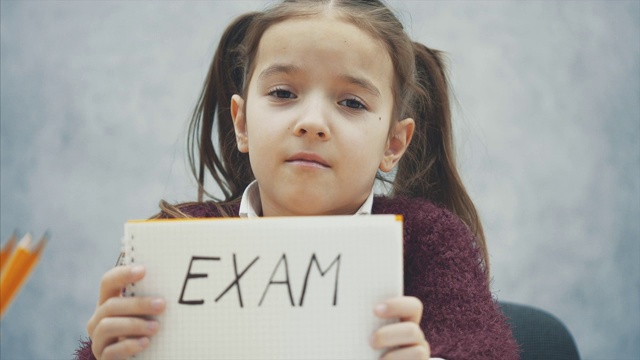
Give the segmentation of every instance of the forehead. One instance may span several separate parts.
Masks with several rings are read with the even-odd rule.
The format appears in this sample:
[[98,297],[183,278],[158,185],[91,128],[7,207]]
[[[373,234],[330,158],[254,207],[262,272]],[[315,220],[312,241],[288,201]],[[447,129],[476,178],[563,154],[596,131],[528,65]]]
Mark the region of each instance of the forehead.
[[260,41],[254,64],[253,74],[259,73],[266,68],[275,64],[293,65],[310,71],[334,74],[345,74],[358,77],[364,77],[390,92],[393,78],[393,67],[391,59],[385,47],[377,40],[350,22],[331,15],[320,14],[316,15],[291,18],[273,25],[266,30]]

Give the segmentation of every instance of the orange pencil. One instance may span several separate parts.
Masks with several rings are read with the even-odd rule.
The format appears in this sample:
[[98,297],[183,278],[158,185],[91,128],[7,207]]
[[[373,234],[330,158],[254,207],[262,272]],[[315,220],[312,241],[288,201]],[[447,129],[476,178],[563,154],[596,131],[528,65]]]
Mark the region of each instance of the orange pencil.
[[24,267],[29,257],[29,253],[28,248],[31,241],[31,235],[27,233],[19,242],[15,250],[10,257],[4,269],[0,275],[0,318],[3,314],[14,295],[17,289],[23,274],[19,270]]
[[37,245],[32,248],[30,247],[31,237],[28,233],[18,244],[17,248],[7,263],[6,268],[0,276],[0,318],[2,317],[22,285],[26,280],[35,266],[44,247],[48,236],[44,236]]
[[32,248],[31,252],[30,257],[27,262],[23,271],[24,275],[22,281],[24,282],[28,277],[40,259],[40,256],[48,239],[48,234],[45,234],[40,240],[38,244]]
[[3,246],[0,250],[0,272],[2,271],[14,249],[17,238],[16,234],[14,232],[10,238]]

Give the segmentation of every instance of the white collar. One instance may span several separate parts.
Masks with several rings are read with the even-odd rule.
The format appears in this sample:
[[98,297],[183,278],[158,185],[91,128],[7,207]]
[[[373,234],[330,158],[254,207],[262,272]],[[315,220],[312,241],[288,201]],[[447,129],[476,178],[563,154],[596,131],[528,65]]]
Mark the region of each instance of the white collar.
[[[250,218],[259,217],[262,210],[259,188],[256,180],[248,185],[244,192],[240,203],[239,214],[240,217],[246,217]],[[368,197],[359,209],[353,215],[370,215],[372,210],[374,195],[373,187]]]

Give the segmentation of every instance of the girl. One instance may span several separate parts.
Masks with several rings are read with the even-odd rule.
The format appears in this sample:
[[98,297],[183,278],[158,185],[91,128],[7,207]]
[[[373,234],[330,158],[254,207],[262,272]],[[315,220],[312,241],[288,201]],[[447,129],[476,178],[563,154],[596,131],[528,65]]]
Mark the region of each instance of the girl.
[[[409,39],[395,15],[379,0],[286,0],[263,12],[250,13],[236,19],[223,34],[190,126],[190,160],[199,184],[198,202],[172,206],[163,202],[158,218],[183,217],[266,216],[391,213],[405,216],[405,296],[390,299],[374,308],[372,316],[401,319],[368,335],[373,348],[383,350],[383,359],[426,359],[431,356],[449,359],[517,359],[517,346],[489,291],[487,251],[479,218],[459,178],[454,162],[447,83],[439,53]],[[98,305],[87,327],[91,339],[77,353],[79,358],[117,359],[134,355],[145,348],[161,324],[148,318],[164,311],[164,299],[120,297],[121,288],[144,277],[145,268],[119,266],[107,272],[102,279]],[[391,184],[393,197],[372,197],[375,178]],[[219,200],[204,190],[205,175],[211,175],[224,194]],[[377,172],[388,173],[395,169],[393,181]],[[204,194],[215,200],[203,202]]]

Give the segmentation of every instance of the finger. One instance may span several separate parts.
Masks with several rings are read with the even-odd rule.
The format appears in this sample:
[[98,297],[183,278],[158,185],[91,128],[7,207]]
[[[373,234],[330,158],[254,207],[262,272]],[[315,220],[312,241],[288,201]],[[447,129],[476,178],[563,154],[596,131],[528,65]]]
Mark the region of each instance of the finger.
[[164,300],[160,298],[146,297],[113,297],[110,298],[97,308],[94,316],[98,319],[109,317],[126,316],[153,316],[158,315],[164,311],[166,304]]
[[410,321],[416,323],[420,323],[423,310],[423,305],[421,301],[414,297],[402,296],[400,297],[393,298],[377,305],[374,309],[374,314],[379,317],[384,319],[391,318],[398,318],[402,321]]
[[97,357],[101,360],[116,360],[125,359],[130,357],[134,355],[148,347],[149,343],[149,338],[145,337],[140,338],[134,338],[126,339],[120,342],[114,343],[105,348],[101,355],[102,356]]
[[112,297],[120,296],[122,289],[126,287],[129,284],[140,280],[144,277],[145,271],[144,267],[140,265],[135,265],[131,266],[119,266],[111,269],[104,274],[101,281],[98,305],[100,305],[108,299]]
[[134,337],[146,337],[154,335],[157,331],[159,327],[159,323],[154,320],[148,320],[132,317],[110,317],[104,319],[96,326],[92,340],[92,349],[95,354],[100,354],[104,352],[106,348],[121,341],[119,339],[125,340]]
[[141,297],[114,297],[109,299],[103,304],[98,307],[87,324],[87,332],[91,338],[95,338],[95,328],[104,318],[111,317],[136,316],[153,316],[161,314],[167,305],[164,300],[159,298]]
[[422,344],[413,346],[394,349],[384,354],[381,358],[381,360],[404,360],[408,359],[423,360],[428,360],[430,357],[430,348],[428,344]]
[[426,342],[424,335],[418,324],[411,322],[401,322],[383,326],[373,333],[370,339],[370,345],[375,349],[382,349],[386,348],[411,346],[425,344]]

